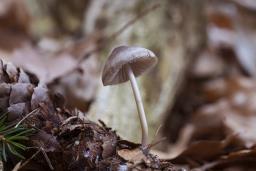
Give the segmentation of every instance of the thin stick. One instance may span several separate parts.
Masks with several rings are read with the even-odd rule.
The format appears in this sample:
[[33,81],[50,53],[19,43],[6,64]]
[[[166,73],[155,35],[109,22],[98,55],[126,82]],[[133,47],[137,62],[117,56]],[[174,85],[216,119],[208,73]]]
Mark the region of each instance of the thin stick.
[[55,79],[55,80],[62,77],[62,76],[67,75],[71,73],[76,69],[79,68],[81,62],[88,58],[93,54],[101,50],[106,46],[109,41],[113,40],[117,37],[124,31],[129,27],[139,20],[140,19],[147,15],[149,13],[155,10],[160,7],[160,4],[158,3],[151,6],[152,7],[147,8],[144,10],[139,14],[129,21],[122,27],[117,31],[113,33],[108,37],[103,37],[102,42],[95,48],[91,50],[90,50],[81,57],[80,56],[80,60],[78,57],[77,66],[76,68],[69,71],[56,78]]
[[43,154],[45,158],[47,163],[48,163],[48,167],[49,166],[51,170],[54,170],[54,167],[52,165],[50,160],[48,156],[42,147],[40,148],[42,152],[42,154]]
[[161,124],[157,129],[151,142],[151,144],[154,144],[155,141],[157,136],[161,129],[163,125]]
[[21,165],[19,168],[20,170],[22,168],[26,165],[34,158],[40,153],[38,152],[42,152],[42,154],[43,154],[45,158],[47,163],[51,170],[55,170],[54,169],[49,158],[42,147],[39,147],[38,151],[35,152],[37,153],[35,153]]
[[33,114],[40,109],[38,108],[35,109],[28,114],[18,122],[15,126],[16,129],[22,122]]
[[40,148],[36,153],[35,153],[21,165],[19,168],[20,169],[24,167],[26,165],[35,157],[37,156],[35,155],[38,155],[41,150]]
[[163,126],[163,124],[161,124],[157,129],[155,133],[154,138],[156,138],[156,137],[160,131]]
[[152,144],[149,144],[147,148],[149,149],[153,147],[154,146],[155,146],[160,143],[168,139],[165,137],[162,138],[156,141],[151,143]]
[[128,22],[116,32],[114,33],[108,38],[106,39],[114,39],[118,36],[130,26],[132,25],[141,18],[148,14],[150,12],[160,7],[160,4],[158,3],[156,4],[155,4],[150,7],[145,9],[139,14]]
[[19,162],[18,162],[12,170],[13,171],[18,171],[19,170],[21,165],[21,161]]
[[160,4],[158,3],[156,4],[155,4],[150,7],[145,9],[140,13],[132,19],[129,21],[122,27],[117,31],[110,35],[109,37],[103,38],[102,42],[96,48],[91,50],[88,52],[82,57],[80,59],[78,62],[79,62],[79,64],[84,60],[88,58],[88,57],[94,53],[99,51],[104,48],[109,41],[112,40],[116,39],[119,35],[129,27],[139,20],[141,18],[147,15],[148,13],[153,11],[160,7]]

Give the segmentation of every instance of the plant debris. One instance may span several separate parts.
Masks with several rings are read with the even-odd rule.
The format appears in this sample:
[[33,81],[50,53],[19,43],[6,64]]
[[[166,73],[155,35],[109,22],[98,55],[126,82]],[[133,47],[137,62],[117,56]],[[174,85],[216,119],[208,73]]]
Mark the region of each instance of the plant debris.
[[[20,170],[30,170],[34,168],[38,170],[48,170],[52,167],[56,170],[120,170],[120,167],[129,170],[129,168],[153,169],[158,170],[166,169],[167,170],[175,170],[173,165],[166,161],[162,161],[148,152],[144,153],[139,146],[127,141],[122,141],[120,137],[114,131],[109,128],[101,121],[101,126],[85,118],[84,113],[66,110],[63,104],[55,104],[60,100],[61,96],[55,96],[43,85],[33,83],[35,76],[31,77],[19,68],[12,67],[14,72],[8,72],[8,66],[11,64],[6,64],[1,61],[1,82],[5,82],[1,86],[1,99],[8,99],[5,104],[0,106],[2,111],[7,109],[8,115],[8,124],[16,123],[25,117],[22,124],[28,128],[32,128],[36,130],[35,134],[31,136],[29,141],[26,145],[30,147],[24,152],[24,156],[28,159],[40,149],[42,151],[35,156],[25,165],[20,165]],[[25,83],[19,82],[24,76],[27,78]],[[14,162],[12,166],[5,166],[8,168],[14,167],[16,163]]]
[[[0,157],[5,171],[51,170],[64,171],[83,170],[122,171],[131,170],[210,171],[248,171],[256,169],[256,102],[256,80],[256,31],[256,1],[250,0],[220,0],[162,1],[157,2],[131,1],[127,2],[50,0],[41,1],[19,0],[2,0],[0,6]],[[126,88],[108,87],[103,88],[100,77],[104,60],[111,48],[118,46],[131,46],[132,44],[152,49],[158,58],[159,64],[145,78],[138,80],[149,123],[149,133],[157,132],[152,143],[139,144],[125,140],[125,136],[138,140],[140,131],[136,128],[134,104],[129,102],[125,96],[129,94]],[[149,140],[154,136],[149,135]]]
[[171,159],[172,163],[186,166],[193,170],[199,171],[220,170],[255,170],[255,146],[256,142],[255,135],[255,123],[256,116],[255,99],[255,81],[254,77],[255,73],[255,52],[253,47],[255,43],[252,39],[255,35],[255,31],[252,30],[256,23],[251,18],[256,16],[250,12],[252,9],[247,6],[248,1],[239,3],[215,1],[208,4],[206,9],[208,22],[207,26],[208,44],[188,70],[186,74],[186,79],[184,84],[177,96],[175,103],[171,111],[173,115],[168,119],[171,123],[166,124],[166,131],[176,132],[169,135],[169,140],[178,143],[183,134],[182,130],[191,129],[185,141],[182,150]]

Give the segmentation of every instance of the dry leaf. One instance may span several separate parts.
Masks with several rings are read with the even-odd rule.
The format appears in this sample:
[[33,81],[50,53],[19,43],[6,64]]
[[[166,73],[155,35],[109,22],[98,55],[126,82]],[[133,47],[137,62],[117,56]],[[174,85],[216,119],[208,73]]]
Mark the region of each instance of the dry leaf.
[[232,132],[237,135],[237,138],[241,141],[242,141],[246,148],[250,148],[256,145],[256,123],[255,125],[256,120],[256,116],[254,115],[250,116],[246,116],[235,114],[231,115],[233,116],[226,117],[225,122],[225,126]]
[[139,148],[134,148],[136,149],[128,150],[130,149],[126,149],[118,150],[117,153],[118,155],[127,161],[134,163],[135,165],[139,163],[147,160],[146,156],[144,155],[142,150]]
[[68,72],[75,68],[77,64],[73,57],[69,54],[65,53],[59,54],[50,54],[46,52],[40,52],[40,50],[38,49],[27,46],[22,48],[15,51],[11,59],[14,64],[21,67],[25,70],[36,75],[42,83],[46,84]]

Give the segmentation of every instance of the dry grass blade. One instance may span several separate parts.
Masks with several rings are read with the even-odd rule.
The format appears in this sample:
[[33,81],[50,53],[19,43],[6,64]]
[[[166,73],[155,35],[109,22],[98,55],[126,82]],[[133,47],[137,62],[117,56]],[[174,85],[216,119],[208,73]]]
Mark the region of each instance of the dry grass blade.
[[37,108],[35,109],[28,114],[18,122],[15,126],[16,129],[25,119],[26,119],[36,112],[39,111],[39,108]]

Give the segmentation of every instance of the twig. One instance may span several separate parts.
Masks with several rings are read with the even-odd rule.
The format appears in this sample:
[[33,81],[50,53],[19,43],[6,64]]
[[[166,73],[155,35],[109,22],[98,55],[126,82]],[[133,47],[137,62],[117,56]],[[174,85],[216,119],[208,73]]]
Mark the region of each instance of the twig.
[[18,168],[20,169],[24,167],[26,165],[34,158],[40,153],[38,152],[42,152],[42,154],[43,154],[48,165],[51,170],[54,170],[54,167],[52,165],[50,160],[43,147],[42,148],[42,144],[40,147],[29,147],[32,148],[38,148],[38,150],[28,159]]
[[147,146],[147,149],[149,149],[153,147],[154,146],[155,146],[160,143],[166,140],[168,138],[164,137],[162,138],[161,139],[154,142],[153,142]]
[[13,171],[18,171],[19,170],[21,165],[21,161],[19,162],[18,162],[12,170]]
[[71,120],[76,119],[79,117],[77,116],[74,116],[70,117],[63,121],[61,126],[63,126],[69,123]]
[[163,126],[163,124],[161,124],[157,129],[155,133],[154,138],[156,138],[156,137],[159,133],[161,129]]
[[129,21],[122,27],[117,31],[113,33],[108,37],[103,38],[102,42],[96,48],[91,50],[88,52],[78,60],[78,63],[80,63],[94,53],[99,51],[105,47],[108,41],[116,39],[123,31],[124,31],[129,27],[132,25],[141,18],[147,15],[148,13],[153,11],[160,7],[160,4],[158,3],[153,5],[152,6],[145,9],[140,13],[139,14]]
[[54,167],[52,165],[50,160],[48,156],[42,147],[40,148],[42,152],[42,154],[43,154],[45,158],[47,163],[48,163],[48,167],[49,166],[51,170],[54,170]]
[[[157,136],[160,131],[163,125],[162,124],[157,129],[151,142],[151,145],[156,143],[154,142],[156,140]],[[164,138],[165,140],[166,138]],[[150,147],[148,147],[149,149]],[[161,140],[162,141],[162,140]],[[157,144],[158,144],[158,143]],[[150,146],[150,145],[149,145]],[[154,145],[153,146],[154,146]]]
[[22,168],[29,163],[32,159],[36,157],[36,155],[38,155],[41,150],[40,148],[36,153],[35,153],[21,165],[19,168],[20,170]]
[[115,39],[118,36],[130,26],[132,25],[141,18],[148,14],[150,12],[151,12],[156,9],[160,7],[160,4],[159,3],[152,5],[153,6],[147,8],[131,20],[128,22],[116,32],[112,34],[108,39],[107,37],[107,40],[111,39]]
[[33,114],[40,109],[38,108],[35,109],[28,114],[18,122],[15,126],[16,129],[22,122]]
[[87,52],[77,60],[77,67],[73,68],[75,69],[70,70],[59,76],[52,81],[51,82],[58,79],[71,73],[78,68],[79,68],[81,62],[88,58],[93,54],[103,49],[109,41],[113,40],[117,37],[124,31],[133,24],[141,18],[147,15],[148,13],[153,11],[160,7],[160,5],[161,4],[157,3],[153,5],[152,6],[145,9],[143,11],[128,22],[122,27],[117,31],[113,33],[109,36],[107,37],[103,37],[101,41],[98,46],[91,50],[90,50]]

